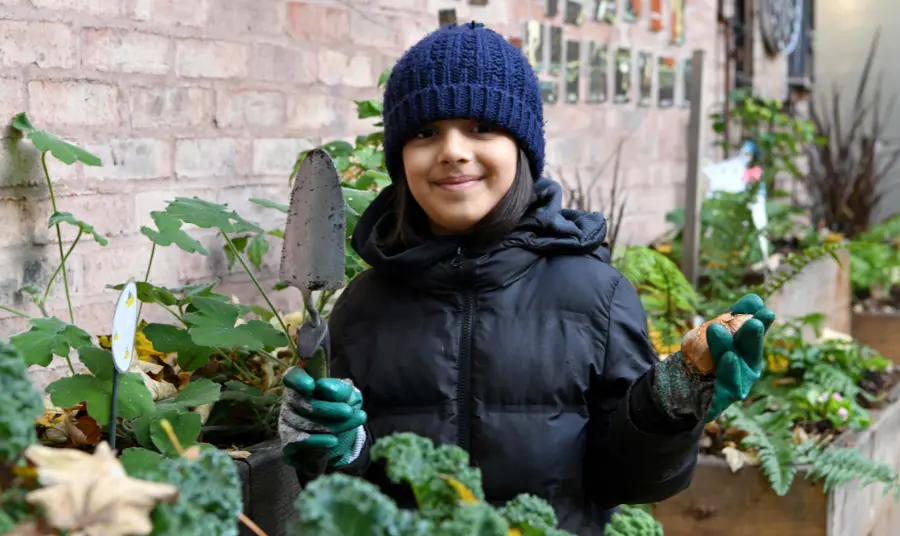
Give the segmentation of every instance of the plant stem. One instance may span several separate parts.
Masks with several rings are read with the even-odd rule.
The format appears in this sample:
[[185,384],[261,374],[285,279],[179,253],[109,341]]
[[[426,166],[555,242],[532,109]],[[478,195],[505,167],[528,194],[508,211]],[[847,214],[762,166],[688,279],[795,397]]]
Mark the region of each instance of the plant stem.
[[[57,236],[59,251],[61,259],[62,274],[71,325],[75,325],[75,320],[65,266],[66,256],[63,251],[61,231],[59,223],[55,224]],[[53,212],[56,213],[57,209],[52,184],[46,162],[46,152],[42,152],[41,161],[47,184]]]
[[158,305],[168,312],[178,320],[184,325],[187,326],[187,325],[182,316],[177,313],[168,307],[162,304],[157,302]]
[[[151,249],[150,256],[144,280],[145,283],[149,282],[149,277],[153,262],[155,254],[156,247],[156,243],[153,241]],[[138,326],[140,323],[143,304],[142,300],[139,304],[137,319]]]
[[64,267],[66,261],[74,249],[84,232],[80,228],[73,243],[62,257],[62,260],[51,276],[46,286],[45,291],[40,302],[43,305],[47,305],[46,304],[52,284],[56,277]]
[[32,318],[28,314],[0,304],[0,310],[6,311],[14,315],[24,318]]
[[[226,233],[223,230],[221,233],[235,257],[240,263],[266,302],[281,326],[295,355],[299,355],[298,350],[291,337],[288,329],[285,323],[254,275],[244,260],[242,256]],[[284,364],[279,359],[278,362],[284,366]],[[278,359],[273,357],[273,359]]]

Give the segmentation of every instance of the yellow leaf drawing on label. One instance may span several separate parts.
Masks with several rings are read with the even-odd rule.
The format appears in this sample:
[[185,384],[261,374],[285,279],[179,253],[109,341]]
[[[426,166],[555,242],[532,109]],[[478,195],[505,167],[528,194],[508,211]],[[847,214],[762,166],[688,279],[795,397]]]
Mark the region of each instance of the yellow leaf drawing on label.
[[129,292],[126,303],[127,307],[130,308],[133,306],[135,300],[134,299],[134,295]]
[[125,358],[126,360],[130,359],[130,352],[131,351],[127,350],[125,352]]
[[113,338],[116,342],[117,341],[119,340],[119,336],[118,332],[115,332]]

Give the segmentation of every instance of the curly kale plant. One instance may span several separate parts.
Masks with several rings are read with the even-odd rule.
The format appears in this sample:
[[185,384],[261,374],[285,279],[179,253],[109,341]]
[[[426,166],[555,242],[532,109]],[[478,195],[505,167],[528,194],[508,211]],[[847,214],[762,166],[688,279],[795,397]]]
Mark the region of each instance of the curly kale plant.
[[0,413],[0,463],[14,461],[27,446],[37,441],[34,423],[43,413],[43,402],[41,396],[33,387],[27,375],[27,368],[19,354],[13,346],[0,341],[0,405],[3,409]]
[[374,460],[385,459],[388,478],[395,482],[409,485],[416,499],[418,510],[402,510],[376,486],[364,480],[338,473],[323,476],[315,480],[301,492],[295,503],[297,518],[287,527],[290,536],[472,536],[573,536],[556,528],[557,520],[553,509],[546,501],[531,495],[520,495],[498,509],[485,502],[480,470],[470,466],[468,454],[456,446],[443,445],[437,447],[429,440],[411,433],[398,433],[380,439],[372,446],[371,455]]
[[199,455],[195,460],[187,457],[166,458],[154,452],[139,448],[130,448],[123,452],[123,464],[130,475],[137,478],[176,485],[180,491],[178,501],[172,504],[161,504],[155,508],[152,514],[154,536],[238,536],[238,519],[243,509],[240,477],[235,464],[228,454],[215,448],[201,448]]

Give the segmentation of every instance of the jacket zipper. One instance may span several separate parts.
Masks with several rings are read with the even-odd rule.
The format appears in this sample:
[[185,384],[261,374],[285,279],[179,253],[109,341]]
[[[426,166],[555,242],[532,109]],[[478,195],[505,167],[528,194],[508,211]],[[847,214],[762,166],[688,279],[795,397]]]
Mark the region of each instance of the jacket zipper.
[[[474,312],[474,300],[471,292],[467,291],[464,297],[464,311],[461,331],[460,348],[458,360],[457,408],[459,423],[458,446],[469,452],[471,434],[470,430],[471,424],[471,398],[470,394],[471,368],[472,326]],[[456,256],[451,263],[463,273],[463,266],[464,258],[463,247],[458,247]]]

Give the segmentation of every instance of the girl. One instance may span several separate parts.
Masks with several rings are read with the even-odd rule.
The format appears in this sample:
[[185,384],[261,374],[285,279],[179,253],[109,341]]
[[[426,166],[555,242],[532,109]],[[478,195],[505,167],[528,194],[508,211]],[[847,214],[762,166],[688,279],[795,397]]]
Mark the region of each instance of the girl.
[[341,471],[375,481],[402,506],[412,507],[411,494],[387,481],[382,464],[370,463],[367,452],[374,439],[403,430],[464,448],[482,472],[486,499],[499,504],[527,491],[551,502],[563,529],[582,535],[601,535],[617,504],[660,502],[686,488],[691,481],[704,422],[745,396],[760,372],[763,338],[774,316],[754,294],[739,300],[732,312],[753,315],[735,335],[715,323],[706,331],[712,358],[683,350],[660,362],[649,341],[645,314],[633,286],[611,266],[603,215],[561,208],[561,186],[541,176],[544,160],[542,101],[537,79],[522,52],[479,23],[444,26],[409,49],[394,67],[384,93],[385,162],[392,181],[360,218],[351,243],[372,268],[356,277],[339,297],[329,321],[332,379],[314,381],[300,368],[288,372],[280,422],[284,456],[305,482],[324,471]]

